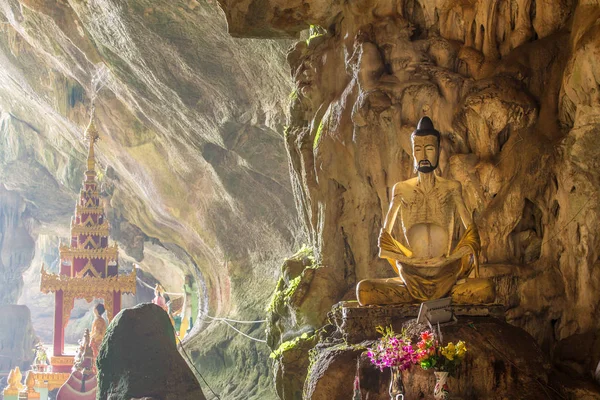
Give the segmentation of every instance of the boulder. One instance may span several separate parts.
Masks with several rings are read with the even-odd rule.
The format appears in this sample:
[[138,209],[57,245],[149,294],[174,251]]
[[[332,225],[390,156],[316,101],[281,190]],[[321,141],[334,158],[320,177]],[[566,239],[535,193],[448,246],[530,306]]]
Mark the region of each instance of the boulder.
[[0,305],[0,372],[7,372],[17,366],[24,371],[28,370],[34,358],[33,348],[36,339],[32,325],[30,311],[28,307],[23,305]]
[[195,376],[177,349],[174,331],[168,316],[163,309],[153,304],[145,303],[130,309],[124,309],[116,316],[109,326],[99,352],[97,361],[98,375],[98,399],[125,400],[148,397],[166,400],[204,400],[205,397]]

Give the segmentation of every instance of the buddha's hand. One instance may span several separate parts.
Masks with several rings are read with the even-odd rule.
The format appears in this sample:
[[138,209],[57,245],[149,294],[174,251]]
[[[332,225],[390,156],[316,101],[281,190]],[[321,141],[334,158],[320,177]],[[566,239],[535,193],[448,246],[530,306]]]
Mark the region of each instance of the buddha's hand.
[[391,234],[384,229],[381,229],[378,241],[378,246],[380,249],[380,257],[386,257],[390,258],[389,256],[383,254],[394,254],[400,256],[401,258],[390,257],[399,260],[408,257],[412,257],[412,251],[411,251],[393,238]]

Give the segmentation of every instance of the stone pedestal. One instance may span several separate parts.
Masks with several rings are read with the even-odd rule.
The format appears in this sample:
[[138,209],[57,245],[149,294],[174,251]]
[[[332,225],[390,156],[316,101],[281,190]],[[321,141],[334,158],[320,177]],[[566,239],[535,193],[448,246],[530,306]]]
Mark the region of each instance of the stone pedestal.
[[35,389],[40,395],[40,400],[48,400],[49,396],[49,390],[48,383],[46,382],[42,382],[40,383],[36,383]]
[[18,398],[18,392],[17,390],[5,389],[3,392],[3,399],[6,400],[17,400]]
[[[333,307],[330,319],[345,341],[355,343],[365,340],[377,339],[379,335],[374,328],[378,326],[393,326],[397,332],[401,332],[401,327],[406,321],[417,318],[421,304],[405,304],[382,306],[360,306],[357,301],[346,301],[339,303]],[[457,318],[466,317],[492,317],[504,321],[504,306],[500,304],[487,304],[485,305],[453,305],[452,309]]]

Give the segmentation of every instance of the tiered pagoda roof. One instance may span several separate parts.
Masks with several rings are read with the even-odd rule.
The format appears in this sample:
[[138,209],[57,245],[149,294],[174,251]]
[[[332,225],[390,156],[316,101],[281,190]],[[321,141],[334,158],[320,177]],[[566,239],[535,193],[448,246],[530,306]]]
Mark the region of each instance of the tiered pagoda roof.
[[[71,307],[72,299],[83,298],[89,301],[94,298],[100,298],[104,299],[109,318],[113,318],[110,298],[114,292],[127,293],[135,293],[136,283],[135,268],[129,276],[118,276],[118,248],[116,244],[109,246],[109,225],[104,212],[104,207],[100,199],[95,164],[94,144],[99,137],[93,121],[88,128],[86,137],[89,143],[89,148],[85,178],[71,223],[71,239],[69,244],[61,244],[59,248],[60,256],[60,269],[58,274],[48,273],[42,265],[41,286],[41,291],[45,293],[62,291],[65,300],[64,307]],[[63,319],[68,320],[69,314],[64,309]]]

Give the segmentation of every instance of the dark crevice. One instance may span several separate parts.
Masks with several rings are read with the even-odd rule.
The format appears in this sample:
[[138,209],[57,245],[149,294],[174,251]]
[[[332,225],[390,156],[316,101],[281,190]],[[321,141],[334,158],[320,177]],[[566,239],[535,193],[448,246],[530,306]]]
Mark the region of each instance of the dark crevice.
[[513,261],[522,264],[529,264],[539,259],[541,254],[541,247],[544,230],[542,222],[543,214],[540,208],[526,197],[521,218],[519,222],[513,230],[510,235],[513,252]]

